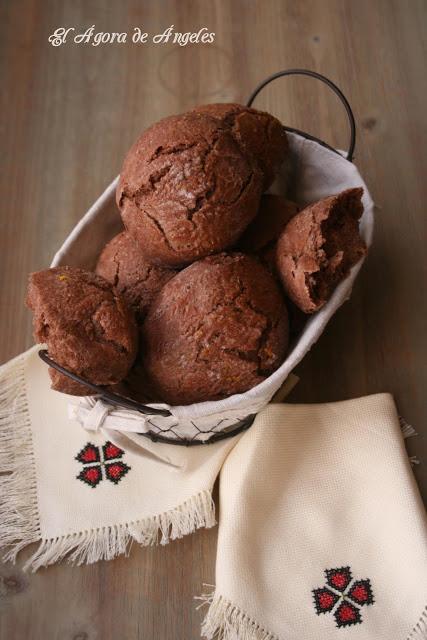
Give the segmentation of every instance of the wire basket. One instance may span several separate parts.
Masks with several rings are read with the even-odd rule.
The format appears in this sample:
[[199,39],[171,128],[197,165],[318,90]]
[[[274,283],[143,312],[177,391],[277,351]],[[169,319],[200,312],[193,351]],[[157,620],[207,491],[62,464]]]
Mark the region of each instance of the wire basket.
[[[144,404],[87,381],[54,362],[45,349],[39,350],[39,356],[46,364],[72,379],[87,386],[96,396],[82,399],[76,413],[89,419],[93,415],[105,417],[109,415],[109,428],[126,431],[126,423],[133,433],[156,442],[188,446],[211,444],[236,435],[250,427],[258,411],[270,401],[272,397],[283,384],[290,372],[319,337],[331,316],[350,295],[352,286],[361,264],[360,262],[338,287],[325,307],[311,317],[281,367],[262,383],[247,392],[220,401],[200,403],[186,407],[172,407],[160,404]],[[361,232],[367,245],[371,243],[373,222],[373,203],[357,169],[351,164],[355,147],[356,131],[354,116],[347,100],[339,88],[327,78],[310,70],[291,69],[277,72],[267,78],[257,86],[248,99],[247,106],[251,106],[258,95],[269,83],[281,77],[295,75],[305,75],[324,82],[339,98],[346,110],[350,127],[350,139],[347,153],[342,154],[324,142],[306,133],[290,127],[284,127],[292,144],[303,154],[305,140],[315,157],[309,161],[314,165],[334,162],[341,172],[334,192],[329,175],[325,174],[325,193],[312,194],[306,204],[351,186],[364,186],[364,212],[361,222]],[[53,260],[52,266],[69,265],[92,269],[103,244],[119,231],[118,225],[119,215],[113,208],[116,179],[83,218],[67,239]],[[103,214],[102,221],[108,219],[104,231],[104,238],[99,240],[99,247],[92,246],[95,226],[101,224],[100,212],[107,207],[110,213],[107,217]],[[323,156],[316,159],[322,149]]]

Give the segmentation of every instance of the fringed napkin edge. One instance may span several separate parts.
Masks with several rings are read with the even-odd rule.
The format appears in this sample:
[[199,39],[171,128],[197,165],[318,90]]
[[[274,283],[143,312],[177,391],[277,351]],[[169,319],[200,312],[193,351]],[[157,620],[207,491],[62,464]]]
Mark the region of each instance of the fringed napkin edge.
[[[207,640],[280,640],[280,638],[266,629],[230,601],[213,591],[194,598],[202,602],[196,607],[198,609],[208,604],[209,608],[201,626],[201,636]],[[427,605],[417,622],[405,640],[427,640]]]
[[18,553],[25,547],[41,538],[37,499],[37,492],[35,462],[25,381],[25,354],[22,354],[0,368],[0,472],[1,476],[0,493],[0,548],[4,547],[8,549],[3,557],[5,561],[15,562]]
[[267,630],[230,601],[214,591],[209,593],[205,593],[194,598],[201,601],[196,610],[208,604],[209,608],[201,626],[201,636],[209,640],[280,640],[277,636]]
[[38,505],[36,469],[25,378],[25,362],[31,350],[0,367],[0,549],[6,549],[2,560],[15,562],[20,551],[32,543],[39,542],[39,546],[23,566],[24,571],[30,569],[34,572],[40,568],[63,560],[67,555],[69,563],[78,565],[112,559],[121,554],[127,555],[134,541],[144,546],[163,544],[189,534],[202,527],[209,528],[216,524],[214,503],[209,489],[202,491],[171,510],[143,519],[70,534],[55,538],[43,539],[41,532]]

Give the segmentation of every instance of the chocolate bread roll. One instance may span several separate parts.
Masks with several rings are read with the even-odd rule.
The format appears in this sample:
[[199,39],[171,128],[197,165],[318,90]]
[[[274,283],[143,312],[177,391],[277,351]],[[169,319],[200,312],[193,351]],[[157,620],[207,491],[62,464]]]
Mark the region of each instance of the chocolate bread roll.
[[299,210],[297,204],[287,200],[280,196],[272,194],[264,194],[261,199],[260,206],[257,214],[253,221],[248,226],[238,242],[238,246],[242,251],[254,253],[258,253],[274,244],[285,227],[290,220]]
[[[137,330],[133,314],[108,282],[99,276],[81,269],[68,267],[57,267],[31,274],[26,303],[33,312],[34,335],[37,342],[47,343],[49,355],[55,362],[72,372],[97,385],[110,385],[121,381],[128,373],[136,356],[137,346]],[[50,369],[53,389],[74,395],[89,395],[93,393],[85,386],[71,380],[57,371]]]
[[246,155],[250,155],[259,165],[263,175],[263,189],[267,190],[273,182],[277,172],[288,154],[288,143],[285,130],[279,120],[270,114],[235,103],[218,103],[198,106],[192,111],[207,114],[218,119],[229,128],[235,140]]
[[264,380],[281,364],[285,356],[288,342],[288,321],[287,312],[279,286],[271,275],[255,257],[234,253],[211,256],[193,264],[182,271],[165,285],[151,306],[142,328],[142,345],[146,372],[160,399],[172,404],[185,404],[220,399],[235,393],[242,393]]
[[113,285],[129,306],[134,310],[138,323],[142,322],[154,297],[168,281],[176,274],[174,270],[150,264],[146,260],[140,247],[128,232],[122,232],[114,237],[105,247],[99,257],[96,267],[96,273],[104,278]]
[[327,302],[338,283],[348,275],[349,271],[367,251],[365,244],[359,234],[359,220],[363,212],[362,200],[363,188],[352,188],[321,200],[307,207],[292,218],[283,231],[277,243],[276,254],[277,268],[286,293],[304,313],[313,313],[318,310]]
[[147,260],[154,264],[172,267],[183,266],[203,257],[220,251],[233,245],[257,212],[262,190],[263,175],[259,165],[252,155],[247,155],[234,138],[229,127],[220,120],[205,114],[193,112],[166,118],[155,124],[144,132],[129,151],[124,161],[116,196],[124,225],[142,247]]

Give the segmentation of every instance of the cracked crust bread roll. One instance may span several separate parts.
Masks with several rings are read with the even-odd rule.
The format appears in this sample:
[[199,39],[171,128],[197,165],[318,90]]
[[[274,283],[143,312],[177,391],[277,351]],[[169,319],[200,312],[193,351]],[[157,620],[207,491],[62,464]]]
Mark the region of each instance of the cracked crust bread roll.
[[155,296],[172,277],[176,275],[176,271],[148,263],[143,254],[140,247],[129,233],[125,231],[115,236],[104,248],[99,257],[95,271],[113,285],[126,302],[134,310],[138,324],[142,322]]
[[256,214],[262,190],[262,174],[257,164],[243,153],[229,131],[217,120],[206,115],[193,113],[166,118],[147,129],[128,152],[121,173],[116,196],[124,225],[141,246],[148,261],[162,266],[179,267],[232,245]]
[[288,143],[285,131],[280,121],[268,113],[234,103],[215,103],[198,106],[192,110],[197,113],[202,113],[218,119],[231,130],[232,135],[246,155],[250,155],[258,163],[263,175],[263,190],[267,190],[273,182],[280,167],[283,163],[288,154]]
[[359,220],[363,212],[362,196],[363,188],[352,188],[321,200],[307,207],[292,218],[279,237],[276,250],[276,263],[278,272],[287,295],[304,313],[313,313],[320,309],[329,299],[338,283],[346,277],[351,269],[366,253],[367,249],[359,234]]
[[237,253],[227,254],[223,253],[200,260],[182,271],[166,284],[151,306],[142,328],[142,345],[145,369],[158,398],[171,404],[187,404],[223,398],[236,393],[242,393],[264,380],[283,362],[288,344],[288,315],[280,288],[271,274],[253,257]]
[[[33,313],[34,336],[37,342],[47,344],[50,358],[60,365],[94,384],[101,385],[109,385],[117,383],[125,378],[133,363],[137,350],[137,330],[133,314],[128,308],[121,296],[116,293],[110,283],[99,276],[78,268],[64,267],[57,267],[31,274],[26,303]],[[87,387],[68,378],[50,367],[49,371],[53,389],[74,395],[89,395],[94,394]]]
[[298,204],[287,200],[281,196],[273,194],[264,194],[261,199],[259,210],[256,216],[246,229],[238,242],[238,248],[245,252],[258,254],[271,248],[276,242],[278,237],[292,217],[299,211]]
[[[133,235],[141,247],[147,260],[154,264],[172,267],[180,267],[206,256],[233,246],[257,212],[262,192],[281,157],[287,153],[286,135],[279,122],[267,114],[263,114],[234,105],[223,105],[234,113],[221,117],[216,113],[218,105],[207,105],[216,115],[199,110],[165,118],[145,131],[129,151],[124,162],[116,194],[117,203],[126,229]],[[234,110],[238,108],[244,112],[242,124]],[[271,144],[270,136],[274,137],[275,145]],[[280,147],[280,154],[274,152]]]

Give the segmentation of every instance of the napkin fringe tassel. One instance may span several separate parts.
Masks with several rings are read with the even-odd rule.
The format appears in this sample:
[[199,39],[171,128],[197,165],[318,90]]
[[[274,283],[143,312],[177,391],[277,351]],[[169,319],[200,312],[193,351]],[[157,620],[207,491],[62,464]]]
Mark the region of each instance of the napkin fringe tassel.
[[403,438],[406,439],[413,437],[418,435],[416,431],[413,426],[406,422],[406,420],[401,416],[399,416],[399,422]]
[[19,356],[0,369],[0,472],[1,476],[0,487],[0,548],[7,548],[4,560],[14,562],[19,551],[31,543],[40,539],[40,529],[37,504],[37,493],[35,463],[30,425],[30,418],[25,385],[25,357]]
[[407,640],[427,640],[427,606],[426,606],[418,622],[407,638]]
[[201,635],[208,640],[279,640],[276,635],[266,630],[259,624],[242,611],[232,603],[220,595],[214,592],[209,594],[203,594],[195,599],[202,601],[198,608],[209,604],[209,609],[202,623],[201,631]]
[[59,562],[66,557],[70,563],[78,565],[95,563],[100,560],[110,560],[120,555],[128,555],[132,543],[136,542],[144,546],[159,544],[165,545],[170,541],[187,535],[202,527],[208,528],[215,525],[215,507],[210,491],[206,490],[194,496],[177,507],[161,514],[130,523],[113,525],[50,539],[42,540],[37,550],[24,566],[24,570],[31,568],[34,573],[41,567]]
[[[406,420],[401,416],[399,416],[399,421],[402,435],[405,440],[418,435],[416,431],[413,426],[406,422]],[[417,456],[415,455],[410,456],[408,455],[410,463],[412,467],[421,464],[421,463]]]
[[[259,624],[225,598],[217,594],[213,591],[196,597],[195,599],[201,601],[197,608],[198,609],[208,604],[209,609],[202,623],[201,630],[201,636],[209,640],[279,640],[277,636],[272,633],[267,631]],[[419,620],[408,636],[406,640],[427,640],[427,605],[421,615]]]

